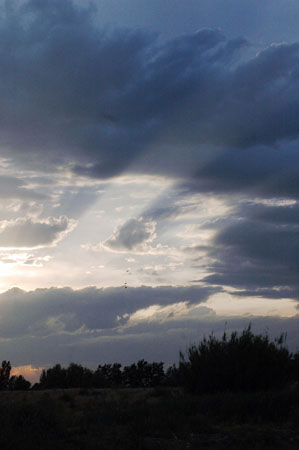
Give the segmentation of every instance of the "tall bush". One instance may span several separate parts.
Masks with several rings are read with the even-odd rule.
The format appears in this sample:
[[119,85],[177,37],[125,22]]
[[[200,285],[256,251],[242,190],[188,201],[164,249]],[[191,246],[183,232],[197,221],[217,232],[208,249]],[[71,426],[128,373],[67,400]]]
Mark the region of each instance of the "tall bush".
[[208,393],[228,391],[256,391],[285,386],[291,377],[291,356],[285,344],[286,336],[283,334],[271,343],[267,334],[253,335],[250,324],[240,335],[236,332],[232,333],[229,340],[225,332],[220,340],[213,335],[203,339],[198,345],[193,344],[189,348],[186,355],[180,352],[180,361],[179,368],[183,382],[186,388],[193,392],[200,393]]

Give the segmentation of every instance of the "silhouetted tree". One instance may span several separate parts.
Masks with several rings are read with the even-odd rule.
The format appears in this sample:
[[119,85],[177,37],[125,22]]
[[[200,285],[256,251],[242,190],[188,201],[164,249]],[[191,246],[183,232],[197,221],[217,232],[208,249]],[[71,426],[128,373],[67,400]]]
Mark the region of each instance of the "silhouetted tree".
[[167,386],[172,386],[170,387],[179,386],[182,384],[182,380],[181,373],[178,367],[174,364],[172,366],[168,367],[168,368],[165,375],[164,384]]
[[163,362],[153,362],[151,365],[151,373],[150,386],[154,387],[163,384],[163,383],[165,379],[164,366],[163,368],[164,364]]
[[112,383],[112,365],[110,364],[106,364],[102,365],[99,365],[94,375],[94,381],[96,385],[96,387],[102,388],[106,388],[111,387]]
[[129,366],[125,366],[123,370],[123,378],[124,386],[127,387],[140,387],[139,376],[137,367],[138,366],[134,363]]
[[140,387],[147,387],[149,386],[150,376],[150,365],[143,359],[142,359],[137,362],[137,368],[136,372],[137,378],[136,377],[137,386]]
[[8,389],[14,391],[26,391],[30,389],[31,385],[31,383],[25,379],[22,375],[18,375],[20,376],[12,376],[9,380],[8,385]]
[[94,371],[93,376],[93,387],[98,388],[102,388],[106,387],[105,385],[106,381],[101,369],[102,367],[100,364],[97,369]]
[[41,374],[40,379],[40,387],[43,389],[61,388],[65,388],[67,387],[66,376],[66,369],[62,368],[60,364],[56,364],[55,366],[46,370],[44,369]]
[[123,372],[123,384],[128,387],[150,387],[157,386],[163,382],[165,376],[163,368],[163,362],[156,363],[158,362],[149,363],[143,359],[129,366],[125,366]]
[[114,363],[111,368],[111,387],[120,387],[122,384],[122,374],[121,367],[122,367],[120,363]]
[[67,369],[66,370],[66,387],[71,388],[83,387],[87,388],[92,386],[92,372],[90,369],[86,368],[79,364],[71,363]]
[[298,351],[293,355],[292,362],[292,379],[299,384],[299,351]]
[[4,390],[7,389],[10,375],[11,367],[10,362],[5,360],[3,360],[0,369],[0,390]]

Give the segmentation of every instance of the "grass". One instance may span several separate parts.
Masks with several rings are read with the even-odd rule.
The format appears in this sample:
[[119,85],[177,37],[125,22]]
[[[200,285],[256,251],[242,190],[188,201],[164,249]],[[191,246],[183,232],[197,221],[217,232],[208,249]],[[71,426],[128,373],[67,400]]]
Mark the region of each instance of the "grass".
[[1,421],[0,432],[0,448],[4,450],[24,450],[61,449],[65,450],[76,449],[86,450],[105,449],[146,450],[171,449],[175,450],[204,448],[237,450],[276,449],[292,450],[299,448],[299,391],[297,387],[289,387],[288,389],[251,394],[245,393],[232,394],[194,395],[184,393],[181,389],[173,388],[131,389],[79,389],[21,392],[0,392]]

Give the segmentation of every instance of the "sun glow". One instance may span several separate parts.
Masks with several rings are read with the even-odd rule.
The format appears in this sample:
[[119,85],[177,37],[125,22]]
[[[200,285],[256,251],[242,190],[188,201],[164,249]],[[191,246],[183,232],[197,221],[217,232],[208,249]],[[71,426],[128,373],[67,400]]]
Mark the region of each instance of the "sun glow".
[[31,365],[26,365],[22,366],[12,367],[11,374],[11,376],[17,376],[22,375],[25,379],[29,381],[33,384],[39,381],[40,376],[43,369],[44,368],[40,367],[36,368]]

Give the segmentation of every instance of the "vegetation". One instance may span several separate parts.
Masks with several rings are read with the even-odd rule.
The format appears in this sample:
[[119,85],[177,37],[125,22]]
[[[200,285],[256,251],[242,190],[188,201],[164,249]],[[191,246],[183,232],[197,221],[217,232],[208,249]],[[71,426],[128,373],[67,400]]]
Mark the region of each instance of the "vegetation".
[[16,376],[10,376],[11,368],[11,366],[10,361],[3,360],[0,369],[0,390],[21,391],[25,391],[30,389],[31,385],[31,383],[25,379],[22,375]]
[[86,368],[79,364],[71,363],[68,368],[62,368],[60,364],[57,364],[53,367],[42,371],[39,384],[35,385],[34,389],[72,388],[103,388],[126,387],[152,387],[162,385],[165,381],[165,375],[162,362],[158,362],[149,363],[142,359],[135,363],[122,369],[122,365],[118,363],[99,365],[95,371]]
[[0,369],[0,390],[4,390],[8,388],[11,366],[9,361],[3,360]]
[[283,333],[275,342],[270,342],[267,335],[254,335],[249,325],[239,336],[235,331],[228,340],[225,332],[222,339],[217,339],[213,334],[203,340],[197,345],[191,345],[186,356],[180,353],[180,373],[182,382],[191,392],[202,393],[248,391],[257,391],[283,387],[299,375],[293,370],[299,355],[294,358],[285,345],[286,337]]
[[[183,387],[189,392],[198,393],[237,392],[249,392],[264,391],[275,388],[284,388],[287,384],[299,381],[299,352],[292,354],[286,346],[286,335],[283,334],[271,343],[267,334],[254,335],[249,325],[240,335],[234,331],[228,339],[226,332],[219,340],[212,333],[208,338],[204,337],[200,344],[193,344],[187,349],[186,354],[180,353],[179,366],[173,365],[165,371],[163,362],[154,362],[150,363],[142,359],[136,363],[123,367],[119,363],[99,365],[94,371],[79,364],[72,363],[65,369],[59,363],[48,369],[44,369],[40,377],[40,382],[35,384],[31,389],[35,390],[56,389],[85,388],[146,388],[162,386]],[[30,389],[30,383],[21,376],[10,376],[11,366],[9,361],[3,361],[0,370],[0,390],[26,390]]]
[[186,354],[181,353],[178,366],[174,365],[164,371],[162,362],[150,363],[142,359],[136,363],[123,367],[119,363],[99,365],[94,371],[74,363],[65,368],[58,364],[42,372],[39,382],[30,389],[30,383],[21,376],[10,376],[11,368],[9,361],[3,361],[0,370],[0,407],[6,413],[2,415],[0,431],[0,448],[11,449],[64,449],[128,449],[153,450],[162,448],[175,450],[204,448],[219,449],[279,449],[294,450],[299,447],[299,353],[291,354],[286,346],[286,336],[282,335],[271,343],[267,335],[253,335],[250,325],[240,334],[233,332],[229,338],[225,333],[219,340],[212,334],[197,345],[193,344],[187,349]]
[[208,338],[204,338],[198,345],[192,344],[184,355],[181,351],[179,366],[172,365],[164,373],[163,362],[157,362],[149,363],[143,359],[129,366],[122,367],[119,363],[101,365],[94,371],[73,363],[67,368],[63,368],[58,364],[51,368],[42,372],[39,385],[35,385],[35,389],[70,388],[109,388],[130,387],[181,386],[190,392],[197,393],[234,392],[242,391],[253,392],[285,387],[289,382],[297,382],[299,378],[299,353],[291,354],[286,346],[286,336],[283,334],[272,343],[267,335],[254,335],[249,325],[239,336],[237,332],[232,333],[229,339],[225,332],[221,339],[217,339],[212,333]]
[[0,448],[7,450],[79,449],[86,450],[148,450],[152,449],[179,450],[206,448],[213,450],[253,450],[270,450],[276,449],[297,450],[299,446],[299,392],[297,388],[291,387],[281,390],[269,391],[261,393],[225,393],[197,395],[184,392],[181,388],[155,387],[157,388],[115,389],[55,389],[47,391],[7,392],[0,392],[0,406],[5,413],[2,417],[0,431]]

